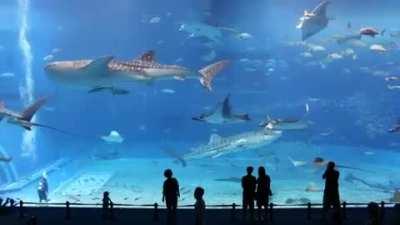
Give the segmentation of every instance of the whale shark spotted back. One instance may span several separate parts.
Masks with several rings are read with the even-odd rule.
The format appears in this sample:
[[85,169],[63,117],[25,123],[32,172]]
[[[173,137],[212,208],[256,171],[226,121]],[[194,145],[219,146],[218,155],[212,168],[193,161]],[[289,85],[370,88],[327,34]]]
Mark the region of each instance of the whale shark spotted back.
[[182,66],[177,65],[161,64],[155,60],[155,52],[151,50],[131,60],[117,60],[110,56],[101,57],[93,60],[88,59],[84,60],[60,61],[51,62],[45,66],[45,71],[51,78],[62,83],[67,83],[71,85],[84,86],[91,89],[95,87],[111,85],[119,81],[143,81],[148,82],[159,79],[174,79],[183,80],[192,77],[198,78],[202,86],[211,92],[212,88],[212,82],[217,73],[224,69],[229,62],[228,60],[222,60],[206,66],[196,72],[194,72]]

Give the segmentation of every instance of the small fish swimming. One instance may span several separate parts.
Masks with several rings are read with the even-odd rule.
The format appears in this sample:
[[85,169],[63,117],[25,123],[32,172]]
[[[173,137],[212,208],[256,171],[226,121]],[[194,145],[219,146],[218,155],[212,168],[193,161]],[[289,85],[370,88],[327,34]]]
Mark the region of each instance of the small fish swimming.
[[94,87],[94,88],[88,91],[88,93],[104,92],[107,91],[111,93],[113,95],[126,95],[130,93],[130,91],[123,89],[112,86],[97,86],[99,87]]
[[388,49],[386,49],[383,45],[379,44],[374,44],[370,46],[370,50],[378,53],[383,53],[388,51]]
[[385,32],[385,30],[382,30],[380,33],[376,28],[370,27],[363,27],[365,28],[361,28],[359,32],[360,35],[369,36],[374,38],[375,36],[380,34],[381,35],[383,36]]
[[162,93],[171,94],[175,94],[176,93],[175,90],[171,89],[162,89],[161,91]]
[[1,74],[0,73],[0,78],[11,78],[15,76],[15,74],[10,72],[5,72]]

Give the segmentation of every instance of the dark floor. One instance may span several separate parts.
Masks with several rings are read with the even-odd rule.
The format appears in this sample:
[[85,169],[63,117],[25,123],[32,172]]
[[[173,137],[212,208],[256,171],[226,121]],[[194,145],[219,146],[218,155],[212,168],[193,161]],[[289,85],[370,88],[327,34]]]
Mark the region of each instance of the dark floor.
[[[103,220],[102,215],[102,210],[94,208],[72,208],[70,214],[70,220],[65,219],[66,213],[65,208],[54,208],[38,207],[36,208],[25,208],[23,217],[21,218],[18,209],[5,215],[0,215],[0,225],[14,225],[18,224],[25,225],[31,216],[37,216],[37,225],[61,225],[65,224],[72,225],[112,224],[131,225],[135,224],[142,225],[147,225],[168,224],[166,218],[166,214],[164,210],[159,210],[159,219],[154,218],[155,214],[153,209],[114,209],[114,219],[107,221]],[[331,224],[329,223],[322,223],[320,219],[320,209],[313,209],[311,215],[311,220],[307,220],[307,209],[275,209],[273,216],[273,224],[285,225],[318,224]],[[206,225],[241,224],[245,224],[242,220],[241,211],[237,210],[235,215],[232,217],[232,210],[224,209],[211,209],[206,211]],[[365,208],[349,208],[347,211],[347,219],[344,220],[343,224],[354,225],[362,225],[366,224],[367,213]],[[193,210],[189,209],[178,210],[176,222],[177,225],[189,225],[194,224]],[[400,224],[400,220],[396,223],[392,223],[393,214],[391,209],[385,209],[384,221],[383,225],[391,225]],[[258,221],[254,224],[260,224]]]

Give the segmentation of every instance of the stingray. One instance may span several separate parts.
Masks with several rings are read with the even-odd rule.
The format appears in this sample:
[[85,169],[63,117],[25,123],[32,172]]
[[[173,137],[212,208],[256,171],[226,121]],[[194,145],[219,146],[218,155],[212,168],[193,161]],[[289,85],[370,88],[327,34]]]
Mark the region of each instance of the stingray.
[[329,20],[326,13],[327,9],[327,6],[331,3],[328,1],[323,1],[311,12],[305,11],[303,16],[300,18],[300,22],[297,26],[298,29],[301,29],[302,33],[302,39],[303,41],[318,33],[327,27]]
[[228,124],[242,122],[246,122],[250,120],[250,118],[248,114],[243,114],[233,113],[232,110],[229,99],[230,95],[227,95],[224,100],[224,101],[217,104],[215,108],[211,111],[206,113],[202,113],[200,116],[191,118],[194,119],[192,120],[203,122],[214,124]]

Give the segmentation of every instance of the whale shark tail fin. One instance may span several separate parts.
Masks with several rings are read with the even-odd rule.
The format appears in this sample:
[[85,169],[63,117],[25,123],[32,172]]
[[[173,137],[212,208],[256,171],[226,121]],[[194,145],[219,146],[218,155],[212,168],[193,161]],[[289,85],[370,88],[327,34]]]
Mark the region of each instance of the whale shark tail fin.
[[201,76],[200,81],[201,84],[210,91],[212,90],[212,82],[216,74],[226,67],[229,62],[229,60],[222,60],[215,63],[208,65],[200,70],[197,72],[199,72]]
[[39,99],[27,108],[22,112],[21,117],[23,120],[28,121],[30,122],[33,117],[38,110],[46,103],[47,99],[48,98],[41,98]]

